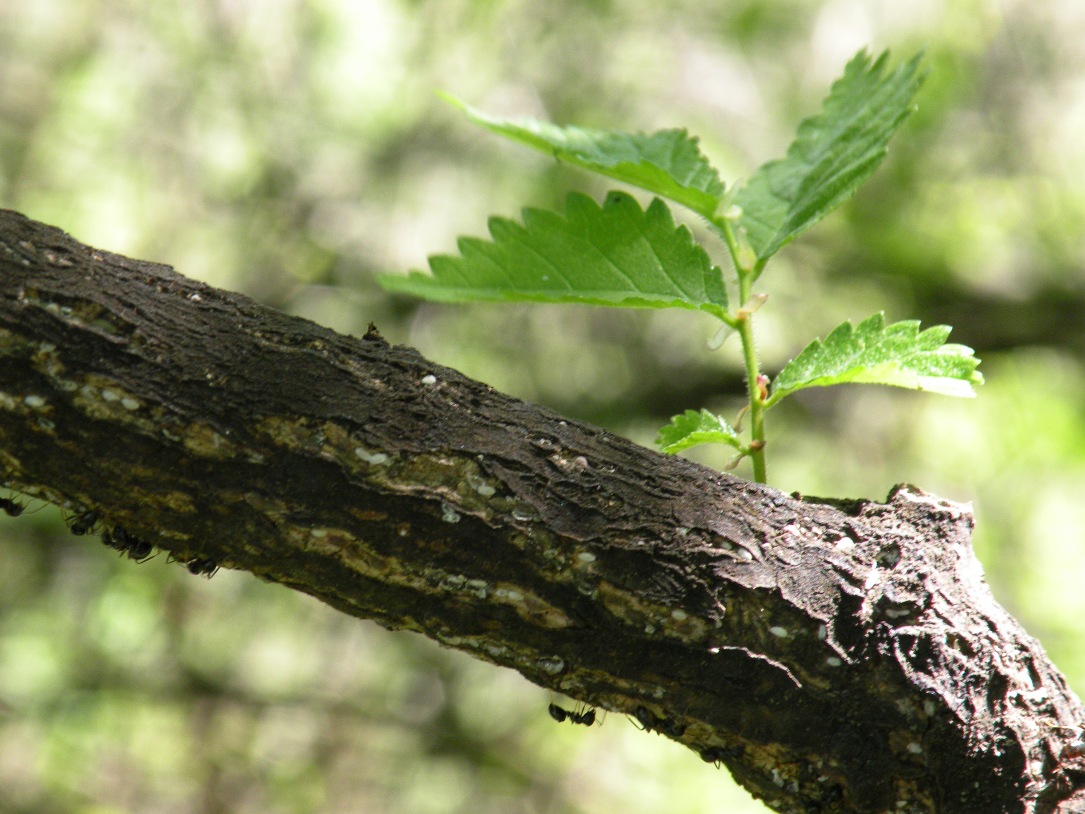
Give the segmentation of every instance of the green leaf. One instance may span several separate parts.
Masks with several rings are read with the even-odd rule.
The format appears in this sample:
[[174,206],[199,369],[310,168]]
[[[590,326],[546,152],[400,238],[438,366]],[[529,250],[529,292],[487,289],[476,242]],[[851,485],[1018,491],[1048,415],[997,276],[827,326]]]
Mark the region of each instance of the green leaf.
[[703,409],[699,413],[691,409],[673,417],[670,424],[663,427],[659,430],[656,442],[663,453],[676,453],[697,445],[707,443],[726,443],[741,451],[742,445],[736,431],[726,420]]
[[974,385],[983,384],[983,377],[976,369],[980,362],[973,354],[972,349],[959,344],[944,344],[951,330],[948,326],[939,325],[920,332],[918,321],[908,320],[886,325],[882,314],[876,314],[853,327],[850,322],[837,326],[824,341],[816,339],[782,369],[772,385],[767,407],[801,388],[849,383],[869,383],[895,386],[962,397],[975,396]]
[[685,226],[676,226],[667,204],[656,198],[645,211],[628,193],[610,192],[601,207],[584,194],[571,193],[567,198],[565,215],[540,209],[523,209],[523,225],[497,216],[488,221],[492,241],[475,238],[459,238],[459,256],[440,255],[429,258],[432,276],[418,271],[405,275],[380,275],[377,280],[387,289],[437,301],[524,301],[569,302],[645,308],[679,307],[700,310],[727,319],[727,296],[721,274]]
[[558,125],[529,118],[507,119],[492,117],[452,97],[444,96],[449,101],[462,109],[470,120],[498,134],[520,142],[560,160],[671,199],[711,219],[724,196],[724,186],[715,170],[700,151],[697,138],[689,136],[686,130],[673,129],[658,131],[648,135]]
[[742,210],[737,223],[761,263],[845,201],[874,171],[887,153],[889,139],[914,108],[913,100],[924,78],[918,71],[920,55],[886,75],[887,51],[872,64],[869,54],[862,50],[847,64],[843,77],[835,82],[820,113],[800,123],[795,141],[790,145],[785,158],[762,165],[744,187],[736,193],[733,203]]

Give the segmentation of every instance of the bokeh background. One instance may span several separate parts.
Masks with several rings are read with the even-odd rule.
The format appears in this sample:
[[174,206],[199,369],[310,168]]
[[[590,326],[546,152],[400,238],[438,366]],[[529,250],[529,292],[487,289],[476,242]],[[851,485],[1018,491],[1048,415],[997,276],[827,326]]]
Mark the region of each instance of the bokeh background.
[[[814,336],[874,312],[955,326],[953,338],[978,350],[988,382],[977,399],[965,401],[861,386],[808,392],[770,414],[769,478],[778,488],[812,494],[879,498],[901,480],[976,506],[976,546],[995,594],[1044,645],[1078,692],[1085,690],[1085,399],[1085,6],[1076,0],[734,0],[726,2],[402,0],[37,0],[0,4],[0,203],[111,251],[169,263],[183,273],[354,335],[374,320],[386,336],[504,390],[650,444],[657,427],[686,407],[737,410],[743,393],[735,343],[709,353],[714,324],[701,315],[540,306],[434,306],[384,294],[373,274],[424,267],[427,254],[452,251],[457,234],[484,234],[488,214],[515,216],[523,205],[556,207],[570,188],[601,195],[607,185],[474,128],[433,93],[441,88],[491,112],[634,130],[687,126],[729,182],[784,151],[799,118],[811,113],[855,50],[892,48],[898,60],[924,48],[930,73],[916,113],[897,136],[885,166],[850,204],[781,254],[758,285],[770,297],[757,322],[764,366],[772,373]],[[551,721],[544,690],[413,635],[390,633],[240,573],[197,579],[160,557],[137,566],[88,538],[69,537],[54,510],[45,508],[0,525],[0,812],[450,812],[734,812],[764,811],[720,771],[616,715],[590,730]],[[706,451],[699,460],[719,467],[727,456]]]

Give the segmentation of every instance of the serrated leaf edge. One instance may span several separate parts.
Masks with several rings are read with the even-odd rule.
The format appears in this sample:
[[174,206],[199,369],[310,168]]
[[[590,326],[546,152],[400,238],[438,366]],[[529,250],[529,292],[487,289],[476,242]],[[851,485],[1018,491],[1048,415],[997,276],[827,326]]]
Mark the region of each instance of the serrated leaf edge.
[[[839,384],[878,384],[959,397],[976,397],[974,386],[984,382],[982,374],[976,369],[980,363],[971,347],[955,343],[943,343],[952,329],[947,325],[936,325],[920,331],[918,320],[907,320],[886,324],[883,313],[877,313],[854,326],[849,320],[837,326],[823,339],[815,339],[783,367],[772,384],[771,395],[764,406],[769,407],[791,394],[807,387],[831,386]],[[905,359],[890,359],[877,365],[857,364],[841,371],[801,380],[783,390],[777,389],[777,384],[786,371],[806,356],[813,357],[835,344],[865,334],[875,334],[879,339],[914,330],[912,354],[931,354],[960,357],[974,363],[966,378],[957,375],[937,376],[926,375],[903,366]]]
[[[724,443],[742,452],[742,443],[733,427],[725,419],[703,408],[699,411],[689,409],[672,417],[671,422],[658,430],[656,442],[662,452],[672,454],[706,443]],[[706,429],[694,429],[673,442],[667,443],[663,441],[664,432],[669,429],[676,428],[681,420],[702,424],[706,422],[716,424],[718,428]]]

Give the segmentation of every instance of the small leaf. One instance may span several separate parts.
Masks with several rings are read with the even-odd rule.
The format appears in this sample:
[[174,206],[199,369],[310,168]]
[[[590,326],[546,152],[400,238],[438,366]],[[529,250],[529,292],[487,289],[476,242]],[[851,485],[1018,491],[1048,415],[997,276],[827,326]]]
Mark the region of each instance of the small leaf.
[[707,443],[725,443],[741,450],[742,444],[735,430],[726,420],[703,409],[699,413],[691,408],[680,415],[674,416],[670,424],[662,427],[659,431],[656,443],[664,453],[676,453],[697,445]]
[[886,155],[891,136],[914,108],[913,100],[924,78],[917,72],[921,54],[884,76],[889,53],[885,52],[872,65],[870,55],[861,50],[846,66],[843,77],[835,82],[820,113],[801,122],[794,142],[790,145],[785,158],[762,165],[746,185],[735,194],[734,202],[741,210],[738,224],[761,263],[845,201],[874,171]]
[[791,393],[803,388],[848,383],[869,383],[895,386],[962,397],[975,396],[974,385],[983,384],[983,377],[976,369],[980,362],[973,354],[972,349],[959,344],[944,344],[951,330],[948,326],[939,325],[920,332],[918,321],[910,320],[886,325],[882,314],[876,314],[853,327],[850,322],[837,326],[824,341],[816,340],[785,366],[773,383],[767,405],[773,404]]
[[708,218],[713,216],[724,194],[724,186],[715,170],[699,149],[698,139],[679,129],[662,130],[648,135],[558,125],[529,118],[505,119],[490,116],[452,97],[444,96],[449,101],[462,109],[470,120],[498,134],[520,142],[562,161],[618,180],[673,200]]
[[436,301],[524,301],[571,302],[616,306],[653,308],[676,307],[701,310],[726,319],[727,297],[721,274],[685,226],[676,226],[667,204],[657,198],[643,211],[635,199],[622,192],[610,192],[601,208],[588,196],[573,192],[567,198],[565,215],[538,209],[523,209],[523,225],[504,218],[490,218],[489,229],[493,239],[459,238],[459,256],[434,256],[429,259],[432,275],[416,271],[406,275],[380,274],[377,281],[385,288]]

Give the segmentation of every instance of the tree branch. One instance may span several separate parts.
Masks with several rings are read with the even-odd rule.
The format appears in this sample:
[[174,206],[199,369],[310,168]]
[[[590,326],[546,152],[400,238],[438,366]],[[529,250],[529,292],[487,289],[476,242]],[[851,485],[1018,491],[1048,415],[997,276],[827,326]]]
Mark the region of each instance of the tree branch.
[[65,507],[73,525],[91,527],[135,557],[156,546],[201,572],[220,564],[304,591],[347,613],[396,629],[414,630],[585,702],[628,715],[729,769],[747,789],[781,812],[1041,812],[1082,810],[1085,744],[1078,740],[1084,710],[1037,645],[992,598],[970,547],[971,512],[907,486],[896,489],[887,503],[806,501],[668,456],[507,396],[370,333],[358,340],[179,276],[171,268],[90,249],[52,227],[0,210],[0,481]]

